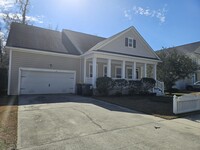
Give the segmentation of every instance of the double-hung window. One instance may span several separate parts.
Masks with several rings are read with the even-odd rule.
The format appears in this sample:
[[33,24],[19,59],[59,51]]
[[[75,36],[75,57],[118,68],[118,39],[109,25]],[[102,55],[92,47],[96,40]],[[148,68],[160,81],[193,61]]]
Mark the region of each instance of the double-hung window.
[[126,78],[131,79],[132,79],[132,68],[131,67],[127,67],[126,70]]
[[103,76],[106,77],[107,77],[107,65],[103,65]]
[[121,66],[116,66],[115,69],[115,78],[121,78],[122,76],[122,70]]
[[126,38],[125,39],[125,46],[128,47],[132,48],[136,48],[136,40],[132,38],[128,37]]
[[[93,77],[93,67],[91,62],[89,65],[89,77]],[[96,70],[96,76],[98,76],[98,65],[97,63]]]

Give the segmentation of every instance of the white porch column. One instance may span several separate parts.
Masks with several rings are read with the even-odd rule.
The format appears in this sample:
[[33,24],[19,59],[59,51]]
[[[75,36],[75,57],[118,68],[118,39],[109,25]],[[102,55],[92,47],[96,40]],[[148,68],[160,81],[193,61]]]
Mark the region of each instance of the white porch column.
[[144,67],[143,70],[144,68],[143,72],[143,74],[144,72],[143,77],[147,77],[147,65],[148,64],[144,63]]
[[123,60],[122,63],[122,78],[125,79],[125,60]]
[[107,77],[111,77],[111,59],[108,59],[107,66]]
[[86,63],[87,59],[85,57],[84,60],[84,68],[83,73],[84,71],[84,83],[86,83]]
[[96,61],[97,63],[97,58],[95,57],[93,57],[92,62],[92,68],[93,66],[92,71],[92,83],[95,88],[96,86],[96,74],[97,70],[95,69],[97,69],[96,64],[97,66]]
[[135,80],[136,78],[136,62],[133,62],[132,69],[132,79]]
[[153,77],[156,81],[157,79],[157,64],[154,64],[153,71]]

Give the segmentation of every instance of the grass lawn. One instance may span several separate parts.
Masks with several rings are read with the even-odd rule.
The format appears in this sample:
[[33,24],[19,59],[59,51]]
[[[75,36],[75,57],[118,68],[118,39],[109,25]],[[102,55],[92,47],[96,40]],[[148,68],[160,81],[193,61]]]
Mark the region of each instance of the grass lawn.
[[174,119],[180,117],[182,117],[193,114],[200,113],[200,111],[190,113],[186,113],[178,115],[173,114],[173,97],[171,96],[142,96],[137,95],[133,96],[125,96],[117,97],[113,96],[107,97],[94,97],[97,99],[111,103],[128,108],[134,110],[141,112],[159,117],[166,119]]
[[17,135],[17,114],[18,110],[17,101],[17,97],[11,96],[0,96],[0,149],[16,149]]

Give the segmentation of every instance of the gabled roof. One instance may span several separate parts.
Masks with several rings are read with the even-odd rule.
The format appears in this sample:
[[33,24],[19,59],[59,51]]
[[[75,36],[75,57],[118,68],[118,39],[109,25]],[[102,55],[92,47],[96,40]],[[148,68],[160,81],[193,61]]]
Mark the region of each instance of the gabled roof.
[[69,52],[63,44],[62,41],[62,36],[61,32],[51,30],[37,27],[28,25],[24,25],[19,23],[12,23],[11,26],[9,35],[7,41],[6,46],[14,47],[31,49],[54,52],[68,54]]
[[[111,43],[111,42],[125,33],[131,31],[135,33],[141,40],[143,44],[148,50],[148,52],[147,52],[149,56],[137,55],[131,55],[127,53],[127,55],[136,57],[140,57],[159,60],[159,58],[148,44],[137,31],[134,27],[131,27],[114,35],[109,38],[105,38],[97,36],[73,31],[64,29],[62,32],[56,31],[51,30],[33,26],[29,25],[25,25],[18,23],[12,23],[6,46],[10,47],[25,48],[27,49],[45,51],[59,53],[76,55],[80,55],[85,53],[89,50],[90,51],[96,51],[103,52],[104,49],[101,49],[102,47]],[[126,53],[117,53],[116,51],[117,54],[126,55]],[[115,51],[110,52],[115,54]]]
[[182,45],[178,46],[165,49],[157,51],[158,52],[166,51],[167,53],[167,51],[170,52],[176,50],[177,50],[178,53],[187,54],[187,55],[191,54],[200,53],[200,41],[198,42],[196,42]]
[[89,50],[89,49],[93,47],[98,43],[105,40],[106,38],[101,37],[93,35],[77,32],[69,30],[64,29],[63,32],[64,33],[66,34],[69,39],[78,51],[82,54]]
[[[105,52],[119,54],[123,55],[127,55],[136,57],[140,57],[149,59],[153,59],[160,60],[160,59],[156,54],[152,48],[150,46],[139,33],[133,26],[132,26],[128,28],[108,38],[102,41],[90,49],[89,51],[94,51]],[[142,42],[144,46],[145,44],[146,49],[148,50],[149,56],[145,56],[136,54],[137,55],[131,54],[126,54],[122,52],[123,53],[116,52],[112,52],[104,50],[103,47],[109,44],[113,41],[126,33],[128,32],[131,32],[135,34],[136,34],[136,35]]]
[[84,53],[92,47],[96,45],[98,43],[104,40],[105,40],[105,38],[78,32],[67,30],[65,29],[61,32],[42,28],[29,25],[25,25],[18,23],[16,23],[12,22],[10,32],[7,41],[6,46],[21,48],[25,48],[35,50],[47,51],[51,52],[62,53],[67,54],[80,55]]
[[132,27],[130,27],[126,29],[108,38],[100,42],[94,46],[89,49],[89,51],[96,50],[100,49],[102,46],[108,43],[114,39],[115,38],[119,36],[126,31],[127,31]]

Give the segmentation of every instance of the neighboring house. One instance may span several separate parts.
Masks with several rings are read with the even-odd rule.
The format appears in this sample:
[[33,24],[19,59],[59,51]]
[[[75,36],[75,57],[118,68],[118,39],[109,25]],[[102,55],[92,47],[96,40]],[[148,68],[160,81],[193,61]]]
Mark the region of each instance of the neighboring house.
[[[183,45],[170,48],[169,48],[162,50],[156,52],[168,52],[176,50],[178,53],[188,56],[190,58],[200,66],[200,41],[198,42],[196,42]],[[175,84],[174,88],[176,88],[182,90],[186,88],[186,86],[194,83],[197,81],[200,81],[200,70],[198,70],[193,74],[191,74],[189,78],[181,79],[183,80],[178,80]]]
[[156,69],[157,63],[161,61],[149,45],[142,37],[134,27],[131,27],[109,38],[105,38],[87,34],[64,29],[62,32],[45,29],[33,26],[25,25],[16,23],[12,23],[6,46],[6,50],[9,51],[10,56],[9,65],[8,95],[29,94],[67,93],[76,93],[76,83],[90,83],[95,87],[96,78],[98,77],[107,76],[115,79],[120,78],[137,80],[143,77],[152,77],[156,79]]

